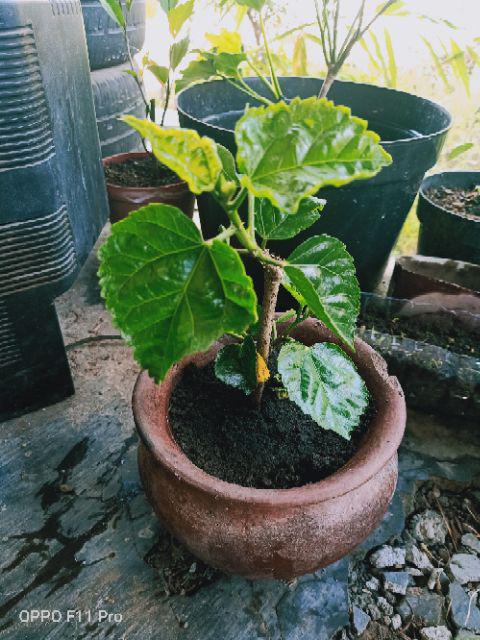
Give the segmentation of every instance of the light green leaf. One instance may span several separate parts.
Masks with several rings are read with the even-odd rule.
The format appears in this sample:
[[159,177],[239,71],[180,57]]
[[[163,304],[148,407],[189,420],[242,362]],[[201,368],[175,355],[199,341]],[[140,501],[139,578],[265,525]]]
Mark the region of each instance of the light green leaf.
[[386,29],[384,30],[385,44],[387,53],[388,65],[388,86],[392,88],[396,88],[397,86],[398,73],[396,61],[393,44],[391,38],[389,31]]
[[448,157],[447,155],[448,160],[453,160],[469,150],[475,146],[472,142],[468,142],[457,146],[449,152]]
[[217,183],[222,167],[215,142],[207,137],[202,137],[195,131],[187,129],[171,129],[159,126],[148,120],[144,120],[128,115],[121,118],[139,133],[141,137],[149,140],[154,154],[159,161],[174,171],[182,180],[186,181],[191,191],[196,194],[213,191]]
[[464,85],[467,94],[470,98],[471,93],[470,86],[470,76],[466,62],[464,51],[460,47],[457,42],[452,39],[451,42],[452,52],[452,56],[450,59],[451,66],[455,74]]
[[311,196],[301,201],[298,212],[294,214],[283,213],[278,209],[273,206],[269,200],[260,198],[255,200],[255,223],[257,232],[264,240],[284,240],[295,237],[299,232],[309,227],[317,221],[325,204],[325,200]]
[[102,294],[117,326],[134,350],[135,357],[156,381],[162,380],[171,366],[186,355],[206,349],[224,333],[241,333],[256,320],[256,299],[251,280],[245,273],[243,263],[234,249],[219,241],[205,242],[195,224],[177,208],[160,204],[151,204],[132,213],[124,220],[112,226],[112,234],[100,250],[100,267],[99,272]]
[[193,13],[195,0],[188,0],[181,5],[176,4],[173,8],[169,10],[167,14],[170,32],[175,39],[186,21],[190,18]]
[[292,67],[294,75],[304,76],[308,75],[307,60],[307,51],[304,34],[300,34],[296,39],[294,45],[292,61]]
[[120,0],[99,0],[102,6],[114,22],[119,26],[123,28],[126,26],[126,22],[122,7]]
[[242,390],[246,395],[250,395],[255,389],[257,385],[257,355],[255,343],[251,336],[247,336],[241,344],[231,344],[224,347],[218,352],[215,362],[215,373],[216,377],[226,384],[235,388]]
[[167,67],[159,65],[155,63],[150,63],[147,68],[156,78],[162,85],[166,83],[168,79],[169,75],[169,70]]
[[159,0],[160,5],[164,12],[168,14],[169,12],[177,6],[178,2],[178,0]]
[[219,52],[215,51],[203,52],[201,53],[205,60],[210,61],[214,68],[215,72],[219,77],[236,78],[240,76],[239,66],[246,60],[246,55],[243,53],[235,53]]
[[283,284],[301,304],[309,307],[312,313],[349,346],[353,346],[356,320],[360,305],[360,292],[353,260],[342,242],[327,235],[311,237],[297,247],[287,259],[288,264],[285,268],[286,277]]
[[212,60],[199,59],[191,61],[188,66],[184,69],[181,77],[176,82],[176,91],[179,92],[189,86],[201,82],[205,82],[216,76],[216,71],[215,66]]
[[436,70],[438,75],[442,81],[447,92],[453,91],[453,88],[449,82],[446,74],[444,70],[442,61],[438,55],[429,41],[425,37],[421,37],[428,50],[431,56]]
[[240,34],[236,31],[230,31],[223,29],[217,34],[205,34],[205,36],[212,46],[218,52],[224,52],[234,54],[242,52],[242,42]]
[[379,144],[379,135],[367,129],[367,122],[353,116],[347,107],[335,106],[329,100],[313,98],[304,99],[296,98],[288,105],[282,102],[266,107],[250,108],[238,122],[235,129],[235,137],[238,149],[237,163],[241,176],[241,183],[251,193],[258,197],[266,197],[280,210],[295,213],[304,197],[315,194],[321,187],[328,185],[340,186],[361,178],[369,178],[377,174],[381,168],[391,163],[391,157]]
[[290,341],[281,348],[278,359],[278,369],[290,399],[298,405],[306,415],[310,415],[323,429],[332,430],[348,440],[357,426],[368,405],[369,395],[365,384],[351,361],[339,346],[331,343],[317,343],[310,348],[296,341]]
[[241,6],[245,6],[249,8],[251,8],[257,11],[261,10],[265,4],[266,0],[235,0],[236,3]]
[[221,203],[227,203],[239,188],[239,182],[236,170],[234,157],[227,148],[217,143],[217,151],[222,165],[222,169],[216,186],[214,192],[214,194]]
[[189,47],[190,41],[188,36],[178,41],[173,43],[170,48],[170,62],[172,69],[176,69],[182,61],[187,53]]

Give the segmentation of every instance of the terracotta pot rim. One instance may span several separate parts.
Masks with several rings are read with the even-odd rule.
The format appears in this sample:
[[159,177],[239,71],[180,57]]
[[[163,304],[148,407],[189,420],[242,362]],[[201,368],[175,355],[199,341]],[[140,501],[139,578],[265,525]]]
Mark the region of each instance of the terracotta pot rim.
[[[148,192],[153,194],[157,192],[163,192],[171,190],[178,190],[180,186],[188,192],[188,184],[184,181],[179,179],[178,181],[165,184],[166,185],[137,187],[135,186],[121,185],[106,181],[107,187],[114,190],[128,191],[134,193],[143,193]],[[141,151],[137,152],[127,152],[116,154],[103,158],[102,161],[104,167],[110,164],[119,164],[128,159],[144,157],[151,154],[148,152]]]
[[[366,382],[375,403],[376,413],[359,448],[352,458],[337,472],[318,482],[287,489],[265,489],[246,487],[222,480],[203,471],[188,458],[173,438],[168,421],[168,407],[171,394],[185,367],[193,362],[204,365],[211,361],[222,344],[218,342],[206,352],[185,358],[171,368],[161,385],[156,385],[145,370],[140,373],[135,384],[132,403],[135,422],[140,438],[157,463],[173,475],[202,493],[214,494],[216,499],[250,504],[252,508],[268,506],[272,508],[305,505],[330,500],[345,494],[366,483],[386,465],[396,453],[403,436],[406,418],[405,399],[400,385],[396,377],[388,375],[386,363],[370,346],[356,337],[353,359]],[[292,335],[298,337],[306,331],[317,330],[318,338],[312,342],[327,341],[338,342],[318,320],[308,319],[296,328]]]

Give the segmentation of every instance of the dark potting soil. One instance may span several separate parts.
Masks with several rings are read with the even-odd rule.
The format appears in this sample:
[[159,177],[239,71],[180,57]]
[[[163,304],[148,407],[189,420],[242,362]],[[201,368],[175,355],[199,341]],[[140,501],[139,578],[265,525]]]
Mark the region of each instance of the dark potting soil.
[[110,164],[105,167],[105,175],[108,183],[116,185],[130,187],[154,187],[177,183],[181,180],[172,170],[158,162],[152,154],[141,158],[133,158],[129,159],[124,162]]
[[436,189],[430,189],[427,195],[434,203],[450,211],[457,213],[480,217],[480,189],[476,188],[472,189],[466,189],[441,187]]
[[287,398],[280,398],[274,389],[280,385],[272,377],[266,385],[260,410],[254,408],[245,394],[220,382],[215,376],[212,364],[200,370],[193,365],[186,370],[182,379],[172,394],[169,413],[170,423],[175,440],[193,463],[211,475],[226,481],[248,487],[277,489],[295,487],[318,481],[332,474],[343,466],[356,452],[372,418],[375,409],[369,407],[349,442],[332,431],[324,430]]
[[369,309],[361,313],[358,324],[375,329],[380,332],[409,338],[444,348],[456,353],[480,358],[480,340],[478,334],[468,331],[453,314],[426,314],[408,317],[396,316],[387,317],[379,310]]

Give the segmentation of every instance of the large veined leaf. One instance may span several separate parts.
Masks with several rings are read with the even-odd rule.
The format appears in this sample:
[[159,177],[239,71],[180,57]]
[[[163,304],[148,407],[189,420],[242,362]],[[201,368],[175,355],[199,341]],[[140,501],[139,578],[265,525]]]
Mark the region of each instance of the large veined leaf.
[[216,377],[226,384],[233,387],[241,390],[248,395],[254,391],[257,385],[257,355],[255,343],[251,336],[247,336],[241,343],[227,345],[218,352],[215,362],[215,373]]
[[346,343],[353,347],[356,320],[360,303],[360,291],[352,258],[341,241],[326,235],[311,237],[297,247],[287,259],[288,264],[285,268],[284,286],[304,305],[308,306],[314,315]]
[[216,70],[212,60],[199,59],[191,61],[183,71],[182,75],[176,82],[176,91],[179,92],[189,86],[196,83],[205,82],[216,76]]
[[379,135],[367,129],[367,122],[351,115],[350,108],[338,106],[327,100],[312,98],[305,99],[295,98],[289,105],[282,102],[273,105],[248,109],[244,116],[238,121],[235,130],[235,137],[238,149],[237,160],[243,186],[257,197],[267,197],[278,209],[291,213],[296,212],[302,199],[317,192],[320,188],[327,185],[340,186],[361,178],[370,178],[391,162],[391,158],[379,144]]
[[215,70],[215,75],[224,78],[236,78],[240,77],[239,67],[246,59],[246,54],[242,52],[238,53],[219,52],[215,50],[202,53],[202,57],[206,60],[211,62]]
[[207,137],[202,137],[195,131],[187,129],[174,129],[162,127],[148,120],[144,120],[128,115],[122,118],[126,123],[139,132],[142,137],[150,141],[153,153],[159,161],[170,168],[182,179],[186,181],[191,191],[197,194],[208,191],[214,191],[222,166],[215,142]]
[[221,241],[205,242],[195,224],[175,207],[159,204],[151,204],[132,213],[128,218],[112,226],[112,234],[100,250],[101,263],[99,272],[102,294],[117,326],[134,350],[135,358],[157,381],[163,379],[170,367],[185,355],[206,349],[224,333],[242,333],[257,318],[256,307],[257,303],[251,280],[246,274],[242,261],[234,249]]
[[368,405],[369,394],[364,382],[352,362],[339,346],[331,343],[317,343],[310,348],[296,341],[290,341],[281,348],[278,358],[278,369],[290,399],[300,407],[304,413],[311,416],[322,428],[334,431],[348,440]]
[[188,35],[182,39],[178,41],[173,43],[170,48],[170,62],[172,69],[176,69],[182,61],[187,53],[190,42]]
[[283,240],[295,237],[301,231],[311,226],[320,216],[320,212],[323,208],[325,204],[325,200],[311,196],[301,202],[298,212],[292,215],[287,213],[282,212],[271,204],[269,200],[261,198],[255,200],[255,206],[256,210],[255,219],[256,231],[264,240]]

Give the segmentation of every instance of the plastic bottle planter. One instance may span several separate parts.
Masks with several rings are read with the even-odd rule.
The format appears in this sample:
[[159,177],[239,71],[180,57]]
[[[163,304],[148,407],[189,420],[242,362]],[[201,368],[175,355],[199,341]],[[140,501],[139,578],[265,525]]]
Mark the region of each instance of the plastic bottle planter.
[[143,147],[138,133],[118,119],[120,114],[129,114],[142,118],[145,114],[144,104],[135,80],[126,72],[130,67],[126,64],[91,72],[91,80],[102,158],[108,157],[116,154],[134,151],[140,151]]
[[[90,67],[93,70],[119,65],[127,60],[128,55],[122,30],[116,25],[103,8],[99,0],[81,0],[81,4],[86,34]],[[128,15],[127,31],[133,54],[142,48],[145,36],[146,0],[134,0]]]
[[[354,258],[362,290],[370,290],[380,281],[386,263],[413,202],[426,171],[434,165],[451,123],[451,118],[447,111],[437,104],[406,93],[364,84],[336,81],[328,95],[335,103],[348,105],[354,114],[369,120],[369,128],[378,132],[386,149],[393,156],[393,164],[371,180],[357,182],[339,189],[325,188],[321,194],[328,202],[318,222],[295,238],[294,246],[311,235],[327,233],[343,241]],[[233,128],[244,110],[247,99],[253,107],[253,101],[231,85],[218,81],[191,86],[178,95],[178,108],[181,126],[195,129],[203,135],[208,135],[234,152]],[[298,96],[304,98],[318,94],[322,80],[315,78],[281,78],[280,83],[287,98]],[[216,233],[223,220],[213,198],[203,195],[198,199],[201,221],[207,236]],[[286,256],[294,248],[288,240],[270,244],[275,254]],[[263,91],[261,82],[253,78],[249,82],[259,93]]]
[[[385,332],[373,318],[383,318],[387,320],[397,317],[415,307],[418,313],[420,304],[424,306],[425,317],[432,326],[441,322],[440,313],[432,313],[431,303],[426,302],[420,303],[413,301],[384,298],[370,294],[362,294],[359,336],[383,356],[388,363],[391,374],[397,376],[404,390],[408,405],[427,412],[448,415],[476,420],[480,419],[480,358],[461,354],[429,342],[417,340],[398,334]],[[459,310],[456,323],[462,323],[470,328],[472,337],[480,338],[480,315]]]
[[53,304],[53,298],[69,288],[93,246],[107,218],[107,205],[90,81],[88,62],[80,5],[77,0],[38,2],[13,0],[0,3],[0,360],[0,420],[48,404],[73,391],[67,362]]
[[420,223],[418,246],[418,252],[425,255],[449,258],[480,264],[480,216],[469,215],[450,211],[444,207],[432,201],[428,194],[430,190],[444,187],[448,188],[473,189],[480,184],[480,171],[458,171],[435,174],[425,179],[421,186],[417,213]]

